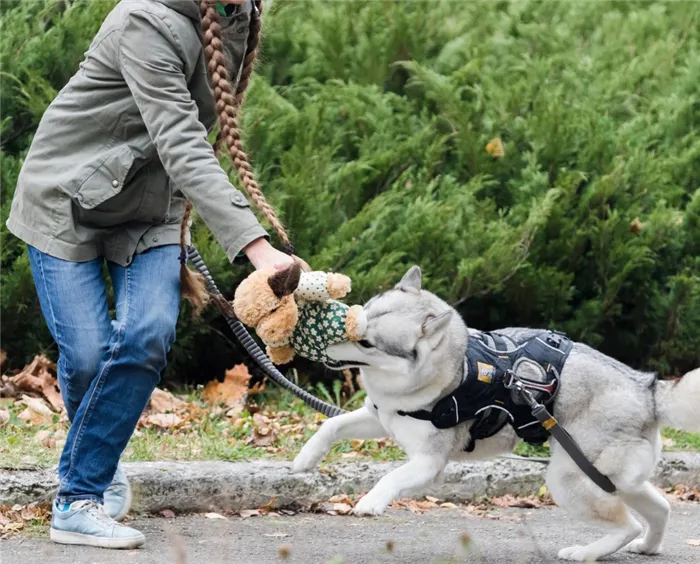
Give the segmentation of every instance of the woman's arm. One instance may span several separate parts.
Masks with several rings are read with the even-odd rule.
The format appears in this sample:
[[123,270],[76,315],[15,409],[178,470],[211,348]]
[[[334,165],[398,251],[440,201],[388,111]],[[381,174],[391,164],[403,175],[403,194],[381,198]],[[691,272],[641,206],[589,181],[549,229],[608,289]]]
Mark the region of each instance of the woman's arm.
[[246,198],[232,186],[226,174],[221,167],[207,138],[207,130],[198,118],[198,110],[187,86],[183,61],[178,51],[176,40],[163,20],[147,11],[135,10],[126,21],[120,37],[119,62],[123,76],[133,96],[167,174],[193,204],[218,241],[224,248],[231,262],[243,250],[256,268],[290,264],[290,257],[274,249],[266,240],[267,234],[254,215]]

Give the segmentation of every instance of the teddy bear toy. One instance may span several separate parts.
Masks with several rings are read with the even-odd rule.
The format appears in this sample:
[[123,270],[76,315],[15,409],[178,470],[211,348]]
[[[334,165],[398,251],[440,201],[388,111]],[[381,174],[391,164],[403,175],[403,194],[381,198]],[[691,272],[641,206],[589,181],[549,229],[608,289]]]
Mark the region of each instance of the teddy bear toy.
[[328,346],[348,340],[360,341],[366,327],[366,320],[361,306],[357,305],[351,307],[336,300],[347,295],[351,288],[351,280],[345,275],[318,271],[302,272],[300,263],[296,262],[285,270],[263,269],[253,272],[236,289],[233,304],[234,311],[239,320],[248,326],[254,328],[267,347],[267,353],[274,364],[286,364],[294,358],[295,353],[310,360],[332,365],[333,361],[326,356]]

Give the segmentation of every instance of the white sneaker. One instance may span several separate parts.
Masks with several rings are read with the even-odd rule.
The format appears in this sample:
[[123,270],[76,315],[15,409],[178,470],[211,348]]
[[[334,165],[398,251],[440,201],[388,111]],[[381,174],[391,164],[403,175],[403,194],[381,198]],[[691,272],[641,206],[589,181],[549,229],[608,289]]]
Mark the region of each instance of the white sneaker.
[[130,549],[138,547],[144,544],[145,538],[141,532],[118,523],[108,516],[103,506],[93,501],[81,500],[72,503],[66,510],[60,510],[55,501],[53,507],[50,537],[52,541],[61,544],[81,545],[120,549]]
[[125,472],[120,463],[111,484],[104,493],[104,507],[107,514],[116,521],[122,521],[126,516],[131,507],[132,499],[132,493],[130,485]]

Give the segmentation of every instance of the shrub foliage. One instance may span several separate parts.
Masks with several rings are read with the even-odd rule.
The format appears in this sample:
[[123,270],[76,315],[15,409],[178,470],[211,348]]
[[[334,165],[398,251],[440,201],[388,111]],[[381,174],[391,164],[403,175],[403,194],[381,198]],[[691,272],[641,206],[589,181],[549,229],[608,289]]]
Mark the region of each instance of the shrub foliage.
[[[246,139],[263,187],[289,227],[298,251],[316,268],[343,271],[354,279],[353,301],[360,302],[391,286],[411,263],[422,266],[426,287],[457,306],[470,326],[487,329],[516,325],[557,328],[635,367],[676,375],[700,365],[700,6],[694,3],[602,2],[277,2],[266,8],[263,58],[244,107]],[[41,114],[75,69],[112,2],[24,0],[2,3],[2,345],[18,365],[40,349],[54,349],[39,312],[25,249],[4,228],[19,167]],[[191,380],[242,358],[215,311],[196,321],[182,314],[167,376]],[[230,292],[249,270],[232,267],[200,221],[194,239],[220,285]],[[485,147],[494,137],[502,140],[504,156],[493,156]]]

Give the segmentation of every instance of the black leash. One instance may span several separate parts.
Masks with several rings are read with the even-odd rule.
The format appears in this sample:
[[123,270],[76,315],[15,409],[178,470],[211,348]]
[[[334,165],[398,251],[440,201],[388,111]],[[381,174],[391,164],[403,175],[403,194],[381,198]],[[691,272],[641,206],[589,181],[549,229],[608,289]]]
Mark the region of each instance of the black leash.
[[616,487],[608,477],[603,474],[589,461],[576,442],[547,409],[546,407],[535,400],[532,394],[523,384],[513,372],[508,371],[507,375],[508,381],[504,382],[505,387],[516,391],[527,403],[531,409],[533,415],[539,422],[557,441],[584,473],[597,485],[606,492],[611,494],[616,492]]
[[348,412],[347,411],[327,403],[315,397],[289,380],[278,370],[252,337],[244,326],[236,317],[232,306],[220,292],[198,251],[192,246],[188,246],[186,259],[192,263],[199,273],[203,276],[212,301],[217,307],[225,318],[232,332],[258,366],[276,383],[298,397],[313,409],[331,418]]

